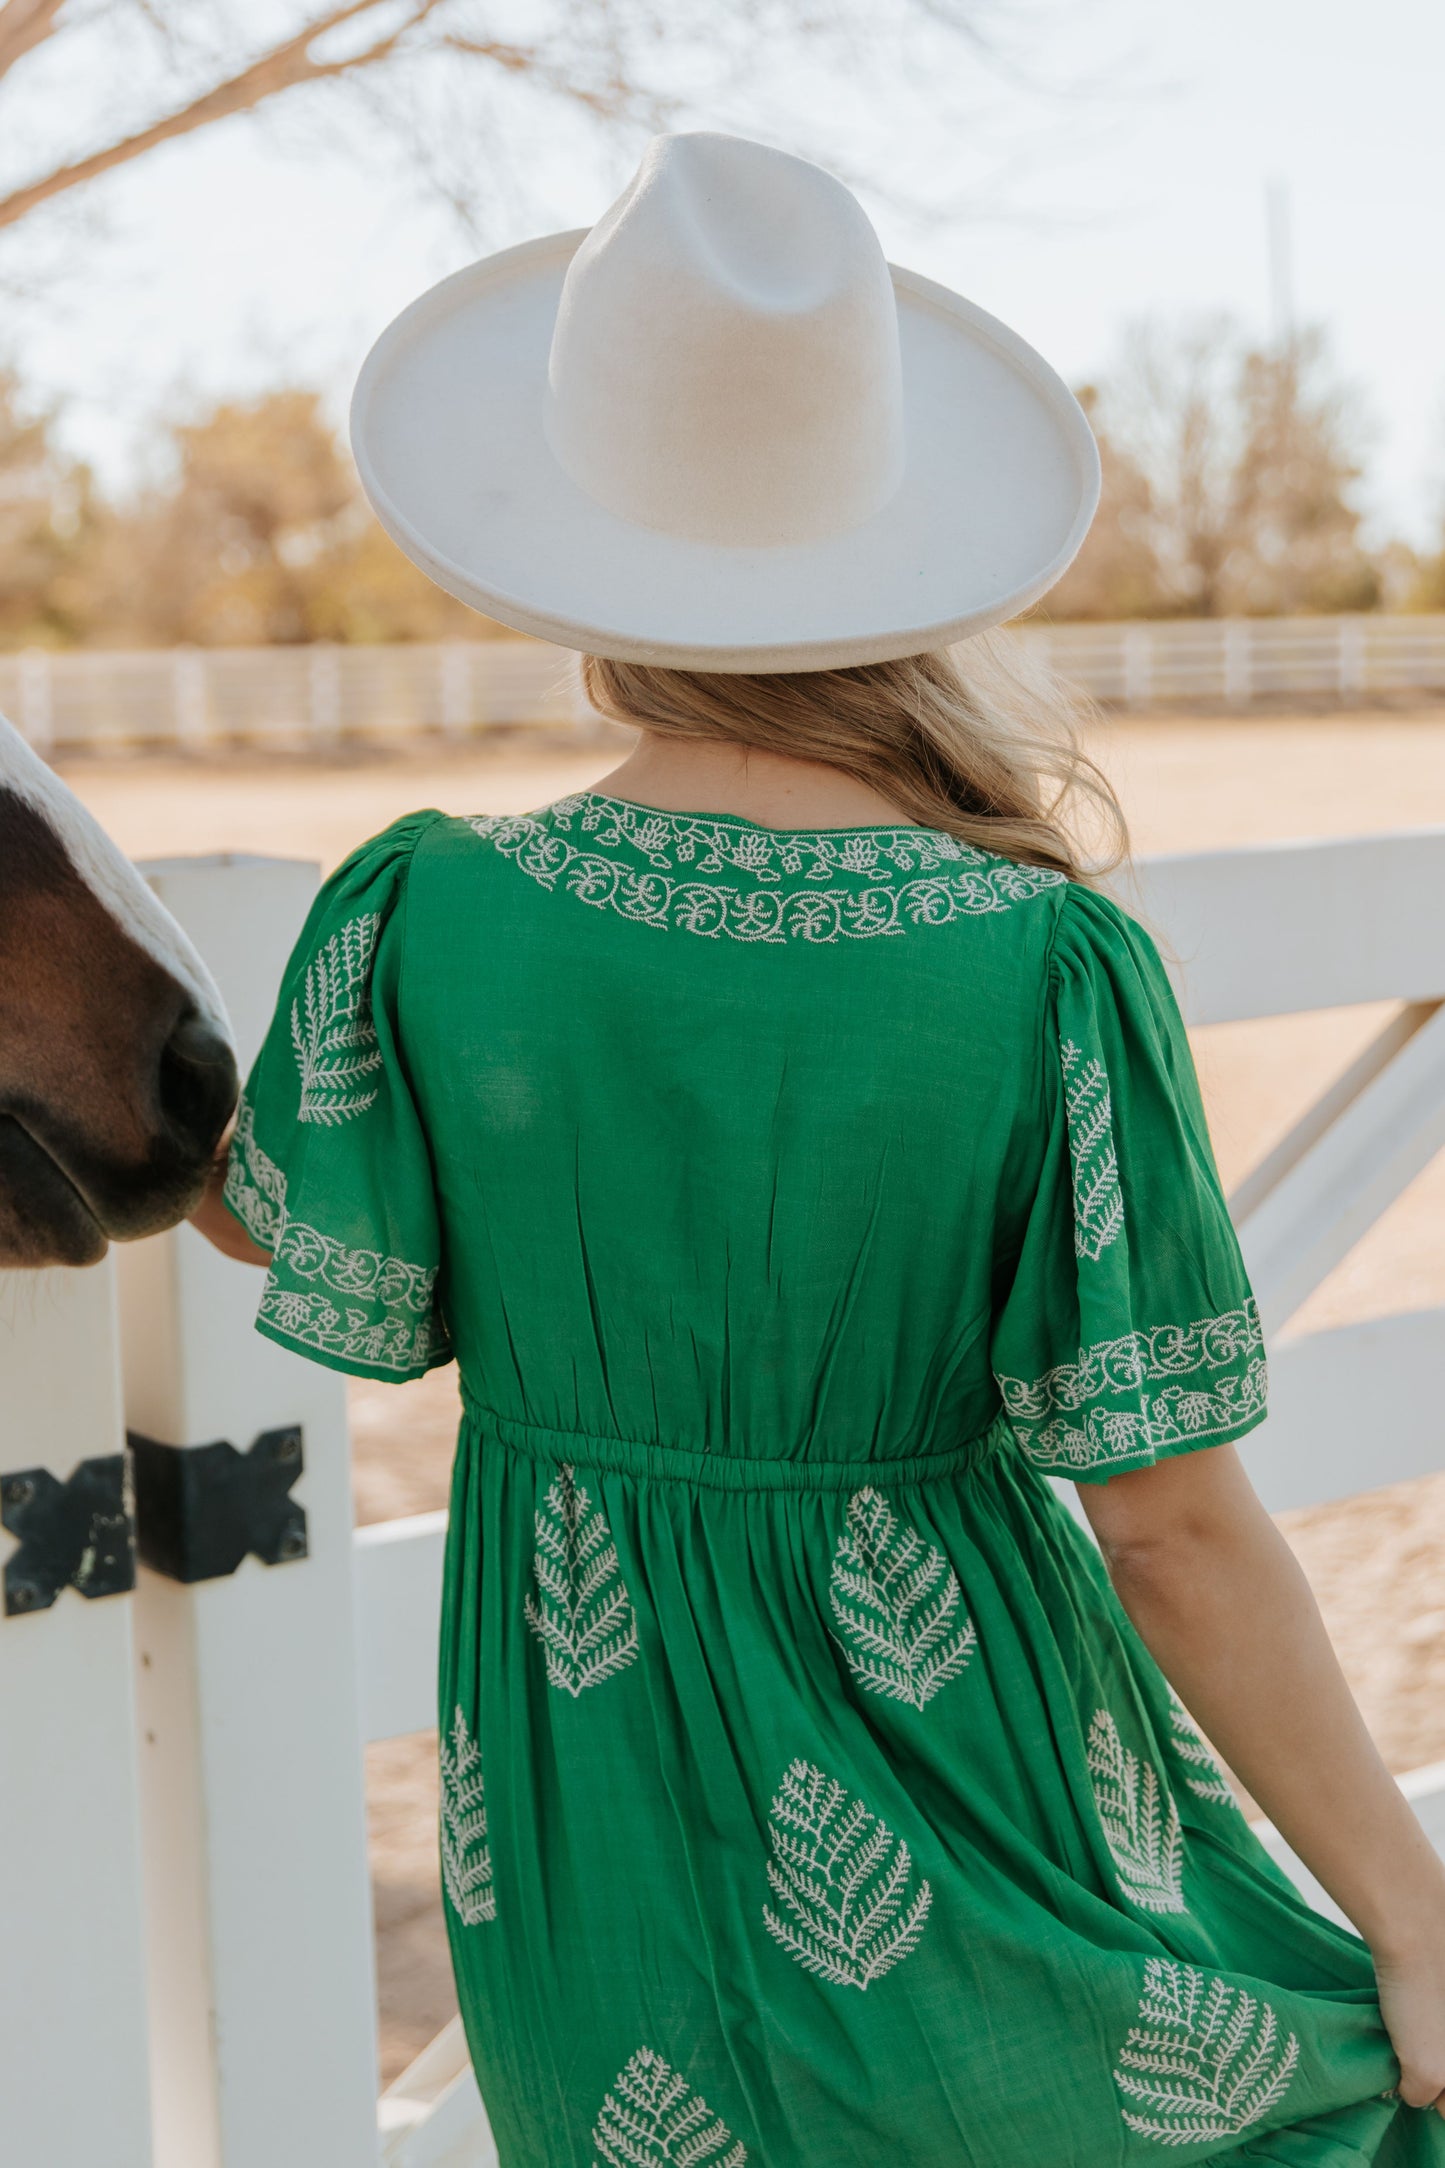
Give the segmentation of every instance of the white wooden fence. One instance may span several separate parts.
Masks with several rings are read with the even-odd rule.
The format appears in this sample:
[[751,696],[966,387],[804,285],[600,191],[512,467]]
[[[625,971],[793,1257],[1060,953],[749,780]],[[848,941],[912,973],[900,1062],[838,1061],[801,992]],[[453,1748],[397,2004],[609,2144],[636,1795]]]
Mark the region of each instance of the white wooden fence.
[[1348,703],[1445,692],[1445,616],[1352,614],[1330,617],[1143,621],[1018,627],[1017,636],[1041,642],[1051,666],[1100,700],[1136,710],[1188,701],[1242,709],[1257,701],[1287,702],[1291,697]]
[[[90,1270],[0,1283],[0,1511],[21,1526],[85,1460],[113,1481],[113,1510],[83,1509],[72,1526],[73,1580],[49,1605],[37,1544],[0,1537],[10,1615],[0,1616],[0,1856],[6,1867],[0,1970],[0,2123],[7,2159],[84,2168],[483,2168],[495,2158],[457,2027],[448,2028],[377,2105],[374,1980],[363,1815],[362,1743],[431,1726],[444,1515],[433,1514],[353,1532],[343,1382],[251,1332],[259,1280],[182,1227]],[[1445,1310],[1407,1312],[1304,1337],[1287,1330],[1302,1302],[1445,1142],[1445,828],[1394,835],[1160,858],[1145,864],[1140,903],[1185,959],[1185,1012],[1196,1025],[1388,999],[1395,1017],[1232,1199],[1270,1342],[1272,1412],[1244,1453],[1271,1510],[1329,1500],[1445,1468]],[[149,868],[156,888],[213,963],[249,1060],[316,872],[287,861],[179,861]],[[246,1452],[271,1539],[234,1571],[181,1580],[178,1537],[203,1533],[206,1475],[222,1439]],[[138,1435],[143,1563],[133,1592],[83,1598],[100,1557],[124,1553],[123,1427]],[[1445,1763],[1403,1781],[1445,1851]],[[1267,1827],[1264,1834],[1316,1901],[1329,1904]],[[175,1515],[174,1499],[192,1480],[202,1519]]]
[[[0,654],[0,705],[41,751],[109,750],[156,744],[195,750],[227,744],[321,747],[371,737],[422,733],[457,739],[514,723],[588,735],[598,721],[582,693],[574,655],[542,643],[511,638],[435,645],[335,646]],[[1242,708],[1265,697],[1351,700],[1445,694],[1445,616],[1357,615],[1290,619],[1196,620],[1018,626],[1010,637],[1041,647],[1059,672],[1105,702],[1138,709],[1188,700]]]

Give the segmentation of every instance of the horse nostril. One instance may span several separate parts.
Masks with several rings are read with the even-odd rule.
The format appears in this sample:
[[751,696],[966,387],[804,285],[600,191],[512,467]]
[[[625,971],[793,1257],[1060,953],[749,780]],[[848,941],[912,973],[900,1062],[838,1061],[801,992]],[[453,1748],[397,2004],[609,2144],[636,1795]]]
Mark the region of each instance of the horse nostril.
[[190,1014],[177,1025],[168,1042],[168,1049],[176,1054],[178,1058],[195,1066],[230,1065],[233,1059],[230,1046],[212,1024],[195,1014]]
[[166,1118],[203,1152],[209,1151],[219,1137],[236,1099],[239,1081],[232,1049],[216,1029],[198,1016],[191,1015],[179,1024],[161,1052],[159,1080],[161,1107]]

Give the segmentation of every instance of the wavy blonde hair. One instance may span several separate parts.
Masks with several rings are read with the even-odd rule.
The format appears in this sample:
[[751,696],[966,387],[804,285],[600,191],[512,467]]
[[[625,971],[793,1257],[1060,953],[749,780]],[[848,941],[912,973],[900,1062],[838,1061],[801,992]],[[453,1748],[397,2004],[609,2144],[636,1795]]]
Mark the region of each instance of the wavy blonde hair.
[[582,681],[594,708],[611,719],[673,738],[720,740],[826,763],[875,789],[909,818],[1020,862],[1050,868],[1092,885],[1129,859],[1128,827],[1112,786],[1082,745],[1083,728],[1101,713],[1087,697],[1064,686],[1020,641],[985,632],[956,645],[886,661],[823,670],[748,674],[684,670],[582,655]]

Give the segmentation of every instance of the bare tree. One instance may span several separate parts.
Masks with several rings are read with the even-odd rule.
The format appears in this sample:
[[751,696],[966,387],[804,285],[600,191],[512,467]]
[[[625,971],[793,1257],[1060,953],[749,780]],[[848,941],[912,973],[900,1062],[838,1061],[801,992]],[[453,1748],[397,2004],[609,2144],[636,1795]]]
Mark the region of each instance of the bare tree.
[[83,630],[83,604],[76,573],[93,538],[96,510],[87,469],[56,446],[52,414],[27,403],[14,376],[0,370],[0,648],[30,643],[69,644]]
[[[925,73],[930,109],[940,121],[979,122],[978,86],[985,77],[1071,102],[1105,87],[1044,82],[1029,59],[1066,0],[903,0],[887,11],[869,0],[603,0],[542,0],[510,15],[528,26],[524,37],[507,33],[504,0],[254,0],[245,8],[230,0],[0,0],[0,229],[15,227],[39,210],[165,145],[231,118],[278,105],[303,110],[308,91],[340,92],[365,119],[374,151],[378,128],[403,145],[412,161],[474,227],[489,144],[500,116],[487,91],[522,86],[606,129],[673,128],[687,112],[725,113],[739,94],[763,114],[774,63],[790,41],[823,91],[830,77],[867,83],[882,65]],[[106,93],[64,148],[34,125],[35,103],[21,103],[37,72],[50,89],[49,106],[74,109],[85,101],[55,96],[58,86],[101,72]],[[908,207],[936,217],[951,207],[928,195]],[[830,140],[830,164],[847,179],[846,150]]]
[[1224,610],[1223,575],[1235,538],[1235,468],[1238,457],[1238,421],[1234,396],[1237,365],[1234,328],[1226,316],[1214,313],[1170,331],[1157,322],[1135,322],[1125,329],[1123,363],[1101,390],[1101,415],[1114,438],[1147,480],[1149,496],[1148,530],[1163,599],[1186,612],[1210,617]]
[[1053,614],[1256,615],[1373,607],[1379,596],[1378,575],[1359,539],[1360,513],[1351,496],[1363,470],[1356,450],[1367,429],[1353,394],[1333,379],[1324,333],[1313,327],[1278,352],[1251,346],[1230,317],[1216,313],[1173,325],[1138,319],[1126,328],[1120,360],[1091,397],[1106,479],[1100,522],[1052,602]]
[[1086,383],[1076,393],[1090,420],[1101,457],[1102,487],[1100,502],[1083,549],[1040,605],[1038,615],[1052,619],[1110,620],[1155,615],[1160,605],[1161,585],[1153,536],[1153,501],[1148,479],[1135,459],[1112,438],[1100,415],[1099,387]]
[[1237,607],[1249,615],[1370,608],[1380,600],[1380,577],[1359,542],[1360,513],[1351,496],[1364,468],[1356,449],[1366,429],[1350,394],[1329,377],[1324,333],[1316,326],[1292,340],[1282,352],[1251,351],[1243,356],[1237,381],[1242,441],[1235,479],[1235,515],[1238,537],[1232,584]]

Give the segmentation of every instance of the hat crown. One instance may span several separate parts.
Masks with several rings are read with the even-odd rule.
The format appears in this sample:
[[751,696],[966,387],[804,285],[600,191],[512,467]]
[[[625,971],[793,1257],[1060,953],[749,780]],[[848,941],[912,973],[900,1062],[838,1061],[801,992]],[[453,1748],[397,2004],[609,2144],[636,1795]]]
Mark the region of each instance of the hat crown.
[[551,451],[576,484],[618,516],[685,538],[741,546],[817,541],[855,528],[884,505],[902,482],[905,462],[904,404],[897,310],[891,275],[875,231],[853,193],[814,163],[743,138],[709,130],[653,136],[630,183],[577,247],[565,275],[549,352],[542,421]]

